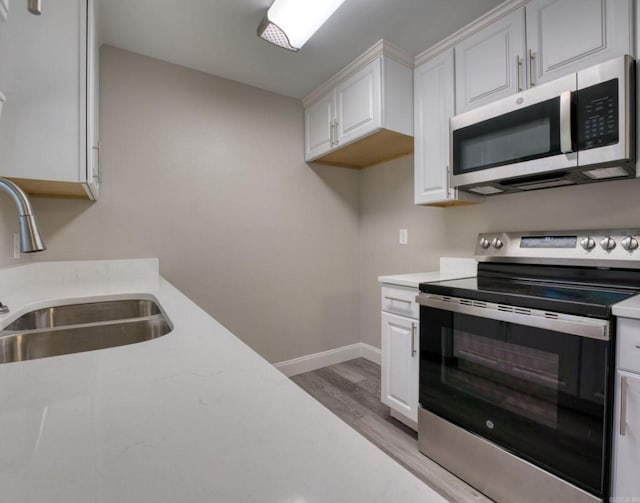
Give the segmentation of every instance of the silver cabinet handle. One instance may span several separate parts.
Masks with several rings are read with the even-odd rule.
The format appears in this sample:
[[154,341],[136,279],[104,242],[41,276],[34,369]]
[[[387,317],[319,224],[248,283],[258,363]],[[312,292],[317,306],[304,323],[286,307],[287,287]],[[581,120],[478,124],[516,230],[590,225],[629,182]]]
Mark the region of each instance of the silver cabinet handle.
[[412,322],[411,327],[411,356],[412,358],[416,355],[415,342],[416,325],[415,322]]
[[387,299],[385,300],[394,301],[406,303],[410,305],[412,301],[399,298],[386,296],[383,298]]
[[516,89],[517,93],[522,91],[521,84],[520,76],[521,72],[522,60],[519,55],[516,55]]
[[41,15],[42,13],[42,5],[41,0],[28,0],[28,11],[35,15]]
[[337,146],[339,143],[338,132],[338,128],[339,122],[336,118],[334,121],[334,133],[335,145]]
[[635,346],[637,349],[640,349],[640,344],[639,344]]
[[620,418],[619,431],[620,436],[626,436],[626,419],[627,397],[627,389],[628,385],[626,376],[621,376],[620,414]]
[[534,60],[536,56],[534,52],[530,49],[528,51],[529,81],[529,85],[530,87],[534,87],[536,85],[534,81]]
[[567,91],[560,94],[560,151],[563,153],[568,153],[573,151],[572,145],[571,122],[571,92]]
[[330,145],[332,148],[335,144],[334,139],[334,120],[331,120],[330,123]]

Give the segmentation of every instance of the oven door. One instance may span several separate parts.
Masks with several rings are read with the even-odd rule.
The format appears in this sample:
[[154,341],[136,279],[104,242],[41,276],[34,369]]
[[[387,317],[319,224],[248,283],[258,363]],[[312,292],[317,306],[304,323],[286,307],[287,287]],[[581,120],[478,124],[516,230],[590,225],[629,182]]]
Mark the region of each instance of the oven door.
[[420,294],[420,403],[423,408],[460,427],[486,438],[518,456],[599,497],[603,497],[608,489],[608,443],[611,357],[608,321],[566,316],[564,321],[518,313],[518,309],[497,311],[495,318],[490,309],[472,306],[478,301],[464,301],[457,303],[452,299]]
[[576,88],[576,73],[541,86],[454,117],[450,120],[451,138],[451,185],[460,188],[517,177],[529,177],[538,174],[577,168],[577,156],[572,135],[572,114],[571,94]]

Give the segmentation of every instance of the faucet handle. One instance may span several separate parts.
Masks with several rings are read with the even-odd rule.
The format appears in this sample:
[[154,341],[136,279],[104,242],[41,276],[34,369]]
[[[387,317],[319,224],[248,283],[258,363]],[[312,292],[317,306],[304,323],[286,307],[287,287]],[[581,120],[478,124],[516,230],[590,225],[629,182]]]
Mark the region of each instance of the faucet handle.
[[0,315],[8,314],[10,311],[9,307],[0,302]]

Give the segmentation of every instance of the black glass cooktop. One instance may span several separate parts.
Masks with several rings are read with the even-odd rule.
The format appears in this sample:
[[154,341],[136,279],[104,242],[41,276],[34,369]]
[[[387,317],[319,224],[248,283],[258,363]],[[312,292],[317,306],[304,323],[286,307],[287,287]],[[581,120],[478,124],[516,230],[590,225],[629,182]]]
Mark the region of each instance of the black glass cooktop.
[[502,269],[499,264],[479,264],[479,277],[420,284],[420,290],[424,292],[523,307],[606,319],[610,317],[612,305],[632,296],[640,293],[640,271],[605,270],[536,266],[517,266],[509,265]]

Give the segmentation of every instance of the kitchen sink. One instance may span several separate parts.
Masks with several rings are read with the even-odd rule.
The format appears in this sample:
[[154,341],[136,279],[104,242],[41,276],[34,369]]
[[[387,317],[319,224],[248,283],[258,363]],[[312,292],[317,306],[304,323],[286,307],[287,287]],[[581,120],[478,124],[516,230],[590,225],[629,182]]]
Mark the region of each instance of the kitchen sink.
[[56,306],[36,310],[25,314],[9,325],[3,330],[16,331],[31,330],[109,321],[146,317],[160,314],[160,310],[155,302],[149,300],[135,299],[133,300],[123,300]]
[[172,330],[170,323],[155,302],[142,299],[134,299],[48,307],[27,313],[0,331],[0,364],[96,350],[138,343],[164,336]]

